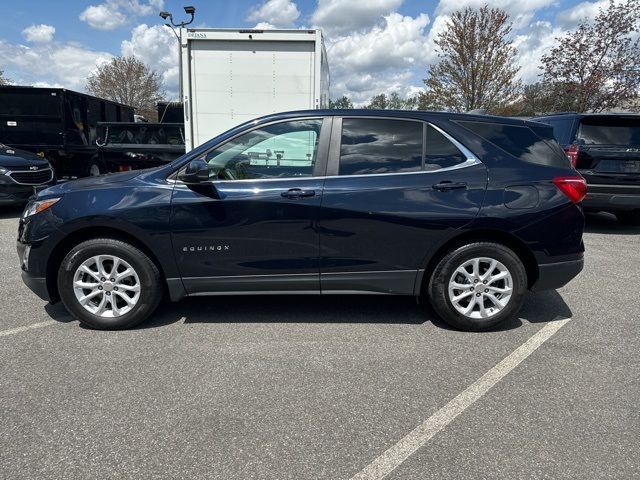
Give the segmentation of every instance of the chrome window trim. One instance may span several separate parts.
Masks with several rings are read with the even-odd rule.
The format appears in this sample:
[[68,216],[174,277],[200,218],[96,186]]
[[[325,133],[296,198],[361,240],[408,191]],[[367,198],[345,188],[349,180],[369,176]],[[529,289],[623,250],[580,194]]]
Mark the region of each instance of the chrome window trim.
[[[351,175],[336,175],[293,177],[285,177],[254,179],[224,180],[211,180],[211,184],[226,183],[269,182],[276,181],[299,180],[320,180],[336,178],[353,178],[376,177],[398,175],[406,175],[429,174],[451,171],[470,167],[482,164],[481,160],[467,148],[456,139],[441,128],[428,121],[414,118],[383,116],[343,116],[335,115],[331,117],[343,119],[346,118],[353,118],[376,119],[410,121],[421,123],[425,126],[430,126],[447,138],[465,156],[466,161],[453,166],[432,170],[423,170],[407,172],[393,172]],[[323,116],[310,116],[274,121],[264,124],[258,125],[237,135],[214,147],[201,155],[206,155],[206,153],[227,143],[244,134],[264,126],[296,120],[323,119],[331,115]],[[168,178],[176,175],[187,165],[185,164],[169,175],[166,182],[183,185],[187,185],[176,178]],[[427,149],[424,142],[423,150]]]

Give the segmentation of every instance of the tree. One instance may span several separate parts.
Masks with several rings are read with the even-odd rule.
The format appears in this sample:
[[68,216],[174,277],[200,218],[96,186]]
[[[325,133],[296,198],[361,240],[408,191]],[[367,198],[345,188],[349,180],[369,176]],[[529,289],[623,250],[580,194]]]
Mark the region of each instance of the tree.
[[388,109],[389,105],[387,97],[385,93],[382,93],[377,95],[373,96],[369,104],[364,107],[367,109]]
[[7,85],[9,84],[9,80],[5,77],[4,76],[4,71],[2,70],[0,70],[0,85]]
[[623,106],[629,107],[638,106],[640,83],[640,38],[637,34],[640,21],[640,0],[628,0],[624,3],[610,0],[607,9],[600,8],[592,24],[584,19],[576,29],[563,37],[557,38],[558,44],[542,57],[543,71],[543,80],[559,95],[554,98],[570,102],[570,109],[580,112],[599,112]]
[[439,62],[430,68],[428,77],[425,82],[431,102],[452,111],[467,111],[477,109],[492,111],[516,99],[520,84],[516,79],[519,68],[515,66],[517,52],[509,37],[512,27],[507,13],[497,8],[490,8],[486,5],[479,10],[468,8],[453,13],[444,31],[439,34],[435,42],[438,48]]
[[88,78],[86,89],[90,93],[99,97],[119,102],[134,107],[136,112],[152,120],[156,120],[156,102],[163,99],[164,95],[159,74],[153,71],[143,62],[132,56],[125,57],[121,56],[114,58],[109,62],[98,67],[95,73],[91,74]]
[[363,107],[367,109],[382,109],[405,110],[415,110],[418,105],[418,96],[404,98],[397,92],[393,92],[387,96],[385,93],[383,93],[373,96],[369,104]]
[[355,108],[350,98],[345,95],[343,95],[343,96],[335,100],[330,100],[329,103],[329,108],[332,109],[351,109]]

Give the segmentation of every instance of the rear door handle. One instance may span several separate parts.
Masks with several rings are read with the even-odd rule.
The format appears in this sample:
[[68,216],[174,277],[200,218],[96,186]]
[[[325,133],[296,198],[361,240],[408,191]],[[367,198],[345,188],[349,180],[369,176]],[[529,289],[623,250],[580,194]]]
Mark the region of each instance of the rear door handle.
[[467,182],[459,182],[443,181],[439,183],[432,186],[433,189],[439,191],[446,191],[460,189],[467,189]]
[[298,188],[293,188],[281,193],[281,196],[285,198],[294,199],[300,198],[311,197],[315,196],[315,190],[305,190]]

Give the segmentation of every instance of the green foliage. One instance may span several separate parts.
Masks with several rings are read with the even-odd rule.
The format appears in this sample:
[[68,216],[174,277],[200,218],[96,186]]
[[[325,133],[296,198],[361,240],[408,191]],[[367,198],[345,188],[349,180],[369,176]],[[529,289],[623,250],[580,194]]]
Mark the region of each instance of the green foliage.
[[332,109],[351,109],[355,108],[351,100],[345,95],[343,95],[343,96],[335,100],[330,99],[329,104],[329,108]]

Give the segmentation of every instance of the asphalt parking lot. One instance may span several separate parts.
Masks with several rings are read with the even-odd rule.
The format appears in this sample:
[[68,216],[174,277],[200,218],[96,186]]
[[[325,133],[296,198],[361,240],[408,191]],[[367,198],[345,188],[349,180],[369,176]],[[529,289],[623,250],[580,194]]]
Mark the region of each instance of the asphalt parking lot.
[[[222,297],[189,299],[177,304],[166,303],[138,330],[101,333],[81,328],[60,305],[48,306],[22,286],[14,244],[19,209],[0,210],[0,478],[108,478],[333,479],[366,478],[415,479],[554,478],[626,479],[640,476],[640,361],[640,227],[621,227],[607,214],[589,215],[586,237],[586,270],[563,290],[530,295],[518,319],[499,331],[475,334],[451,330],[410,299],[385,297]],[[520,363],[501,361],[528,348]],[[526,342],[546,334],[536,350]],[[496,374],[492,388],[486,379]]]

